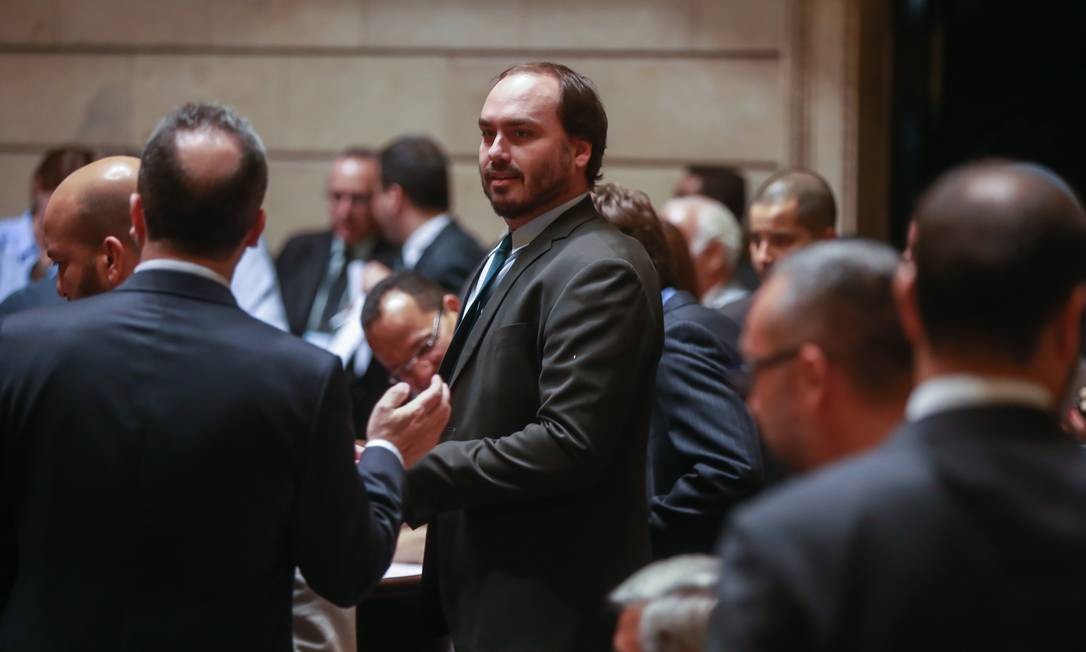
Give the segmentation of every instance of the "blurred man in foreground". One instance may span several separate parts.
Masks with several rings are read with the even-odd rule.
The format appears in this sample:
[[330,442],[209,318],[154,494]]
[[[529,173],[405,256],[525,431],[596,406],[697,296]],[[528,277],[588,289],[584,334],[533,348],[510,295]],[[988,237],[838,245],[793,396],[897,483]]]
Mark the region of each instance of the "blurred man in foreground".
[[[724,541],[719,603],[712,620],[711,650],[816,650],[1019,649],[1080,650],[1086,647],[1086,632],[1079,624],[1086,573],[1086,457],[1058,426],[1056,409],[1077,360],[1086,290],[1086,213],[1066,184],[1045,168],[1020,162],[965,165],[942,176],[918,203],[913,261],[901,263],[895,278],[895,294],[903,328],[915,349],[916,386],[906,406],[906,423],[878,448],[782,488],[739,510]],[[761,361],[778,360],[778,366],[816,360],[806,345],[798,343]]]

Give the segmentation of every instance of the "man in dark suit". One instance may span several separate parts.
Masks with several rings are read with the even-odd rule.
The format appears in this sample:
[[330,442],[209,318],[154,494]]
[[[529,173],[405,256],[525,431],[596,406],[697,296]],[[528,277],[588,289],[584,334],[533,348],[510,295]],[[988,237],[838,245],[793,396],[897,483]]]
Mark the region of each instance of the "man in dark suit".
[[654,264],[662,287],[664,344],[657,372],[648,450],[647,483],[653,559],[683,554],[711,552],[720,532],[720,523],[732,508],[755,493],[763,484],[763,459],[760,438],[741,398],[728,384],[729,369],[738,363],[738,353],[723,344],[721,333],[736,326],[717,311],[699,304],[689,292],[675,290],[674,263],[658,218],[646,194],[611,184],[600,184],[591,194],[601,216],[642,243]]
[[606,116],[591,81],[563,66],[545,63],[515,66],[500,75],[480,112],[480,171],[485,192],[510,229],[468,286],[464,308],[440,371],[453,390],[453,419],[443,441],[408,474],[406,513],[410,524],[430,523],[423,580],[439,599],[457,650],[599,650],[607,647],[613,625],[605,611],[606,593],[650,558],[645,495],[645,451],[655,370],[661,347],[660,292],[655,272],[642,247],[599,217],[587,193],[598,177],[606,138]]
[[[775,263],[804,247],[817,241],[836,237],[836,203],[828,183],[820,176],[812,171],[801,168],[792,168],[775,173],[758,188],[748,212],[749,230],[749,250],[752,265],[759,278],[764,281]],[[721,307],[722,312],[742,328],[754,297],[749,295]]]
[[[1082,650],[1086,645],[1086,632],[1079,623],[1086,579],[1086,456],[1059,428],[1055,409],[1077,359],[1086,289],[1086,214],[1066,184],[1051,172],[1034,165],[1002,162],[967,165],[942,176],[918,203],[915,259],[898,267],[894,289],[903,327],[915,348],[915,371],[919,384],[909,398],[905,423],[879,448],[784,487],[738,512],[722,548],[721,598],[711,624],[712,650],[922,650],[1000,649]],[[762,364],[818,366],[812,348],[801,342],[762,360]]]
[[0,647],[6,650],[127,649],[290,650],[291,585],[296,564],[316,590],[339,604],[352,604],[378,581],[390,561],[398,530],[403,463],[411,464],[433,444],[447,417],[447,391],[437,379],[417,401],[396,409],[408,394],[405,384],[389,392],[370,425],[373,440],[354,467],[348,398],[337,359],[241,312],[229,290],[229,279],[245,248],[257,243],[265,222],[261,205],[268,176],[263,146],[246,121],[222,106],[188,104],[164,118],[144,150],[132,213],[133,231],[143,257],[133,276],[117,290],[49,309],[57,319],[38,319],[35,312],[13,315],[0,323],[0,427],[4,479],[0,499]]
[[429,138],[418,136],[400,137],[386,146],[379,154],[380,172],[379,188],[374,204],[374,213],[384,239],[401,248],[401,257],[396,268],[406,270],[412,270],[434,281],[450,292],[458,294],[485,253],[472,236],[467,233],[449,213],[449,177],[447,157],[438,145]]
[[374,258],[391,265],[395,251],[379,241],[373,214],[373,198],[378,184],[378,163],[374,152],[353,146],[341,152],[334,161],[327,182],[327,198],[330,222],[330,230],[299,234],[288,240],[276,260],[276,268],[287,314],[290,332],[320,342],[326,340],[340,324],[337,319],[349,305],[347,266],[352,261],[367,261]]

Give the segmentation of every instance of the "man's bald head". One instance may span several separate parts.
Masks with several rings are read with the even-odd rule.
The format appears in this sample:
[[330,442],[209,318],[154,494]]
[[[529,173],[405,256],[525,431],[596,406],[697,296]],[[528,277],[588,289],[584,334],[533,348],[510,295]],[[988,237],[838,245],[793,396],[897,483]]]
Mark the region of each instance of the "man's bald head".
[[129,199],[136,190],[139,160],[133,157],[115,156],[96,161],[73,172],[56,189],[47,207],[43,221],[43,236],[47,254],[58,266],[57,287],[60,294],[71,300],[106,291],[123,281],[131,272],[139,255],[130,233]]
[[1066,303],[1074,288],[1086,280],[1086,215],[1081,204],[1068,185],[1053,172],[1035,164],[1012,162],[982,162],[959,167],[942,176],[921,198],[914,216],[917,232],[913,256],[915,266],[917,309],[929,343],[935,352],[955,351],[1008,357],[1021,363],[1029,359],[1036,349],[1042,328]]
[[238,252],[259,218],[267,182],[268,171],[264,146],[247,121],[227,107],[214,104],[187,104],[166,116],[155,129],[143,152],[138,186],[140,202],[149,240],[162,242],[178,253],[224,261]]
[[749,210],[751,260],[756,271],[764,279],[774,264],[796,250],[817,240],[835,237],[836,205],[832,192],[825,180],[810,170],[795,168],[776,173],[764,182],[755,195]]

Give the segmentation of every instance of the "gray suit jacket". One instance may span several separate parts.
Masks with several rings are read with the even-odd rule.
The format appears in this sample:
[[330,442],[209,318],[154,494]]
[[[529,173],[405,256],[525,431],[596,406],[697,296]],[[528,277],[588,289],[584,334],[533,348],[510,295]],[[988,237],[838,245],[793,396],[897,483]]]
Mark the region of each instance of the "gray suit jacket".
[[1052,416],[1027,407],[991,406],[946,411],[904,426],[880,449],[788,484],[739,510],[722,545],[721,601],[712,617],[710,650],[734,652],[773,650],[1086,650],[1086,631],[1081,620],[1086,594],[1086,452],[1063,436]]
[[608,647],[612,627],[605,610],[605,593],[649,560],[644,464],[655,371],[663,336],[658,278],[642,246],[604,221],[587,199],[560,216],[526,247],[497,286],[448,375],[453,397],[451,427],[443,441],[408,473],[406,508],[409,523],[431,522],[424,581],[437,591],[458,652],[509,650],[600,650]]

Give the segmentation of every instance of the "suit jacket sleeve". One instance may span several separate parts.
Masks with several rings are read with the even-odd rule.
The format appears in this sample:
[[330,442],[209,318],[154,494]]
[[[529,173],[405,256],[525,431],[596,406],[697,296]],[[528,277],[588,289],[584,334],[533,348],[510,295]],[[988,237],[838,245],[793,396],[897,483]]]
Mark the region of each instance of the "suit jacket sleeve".
[[[618,431],[621,420],[614,415],[628,412],[630,399],[647,374],[652,374],[659,355],[661,329],[658,291],[645,289],[640,277],[627,260],[614,258],[597,261],[572,275],[550,303],[549,314],[542,314],[541,366],[538,377],[539,406],[535,420],[513,433],[480,433],[477,439],[442,442],[408,472],[408,522],[413,525],[429,520],[435,513],[467,507],[508,502],[574,490],[596,481],[625,433]],[[522,369],[517,377],[492,378],[492,382],[533,382],[531,369]],[[473,364],[486,365],[493,361],[478,359]],[[652,299],[658,302],[655,311],[649,306]]]
[[783,565],[761,554],[755,541],[747,537],[746,532],[740,525],[733,525],[721,545],[722,568],[719,583],[719,600],[710,617],[708,650],[724,652],[800,651],[814,649],[812,628],[809,620],[805,617],[796,597],[788,588],[783,576]]
[[328,356],[329,372],[326,377],[321,406],[303,450],[299,451],[299,479],[296,499],[293,506],[291,536],[296,561],[305,579],[316,592],[338,605],[348,606],[360,600],[369,589],[379,581],[391,561],[401,522],[401,498],[403,471],[393,452],[377,448],[367,449],[356,468],[354,460],[350,405],[343,372],[337,360]]
[[681,321],[671,326],[664,340],[664,349],[657,372],[657,406],[663,413],[666,432],[653,432],[654,437],[664,436],[681,459],[687,472],[676,479],[672,487],[660,487],[650,502],[650,524],[655,538],[711,521],[710,537],[714,537],[727,512],[740,501],[754,493],[761,485],[762,465],[760,446],[754,426],[740,398],[727,387],[728,373],[723,350],[711,332],[703,326],[691,321]]

